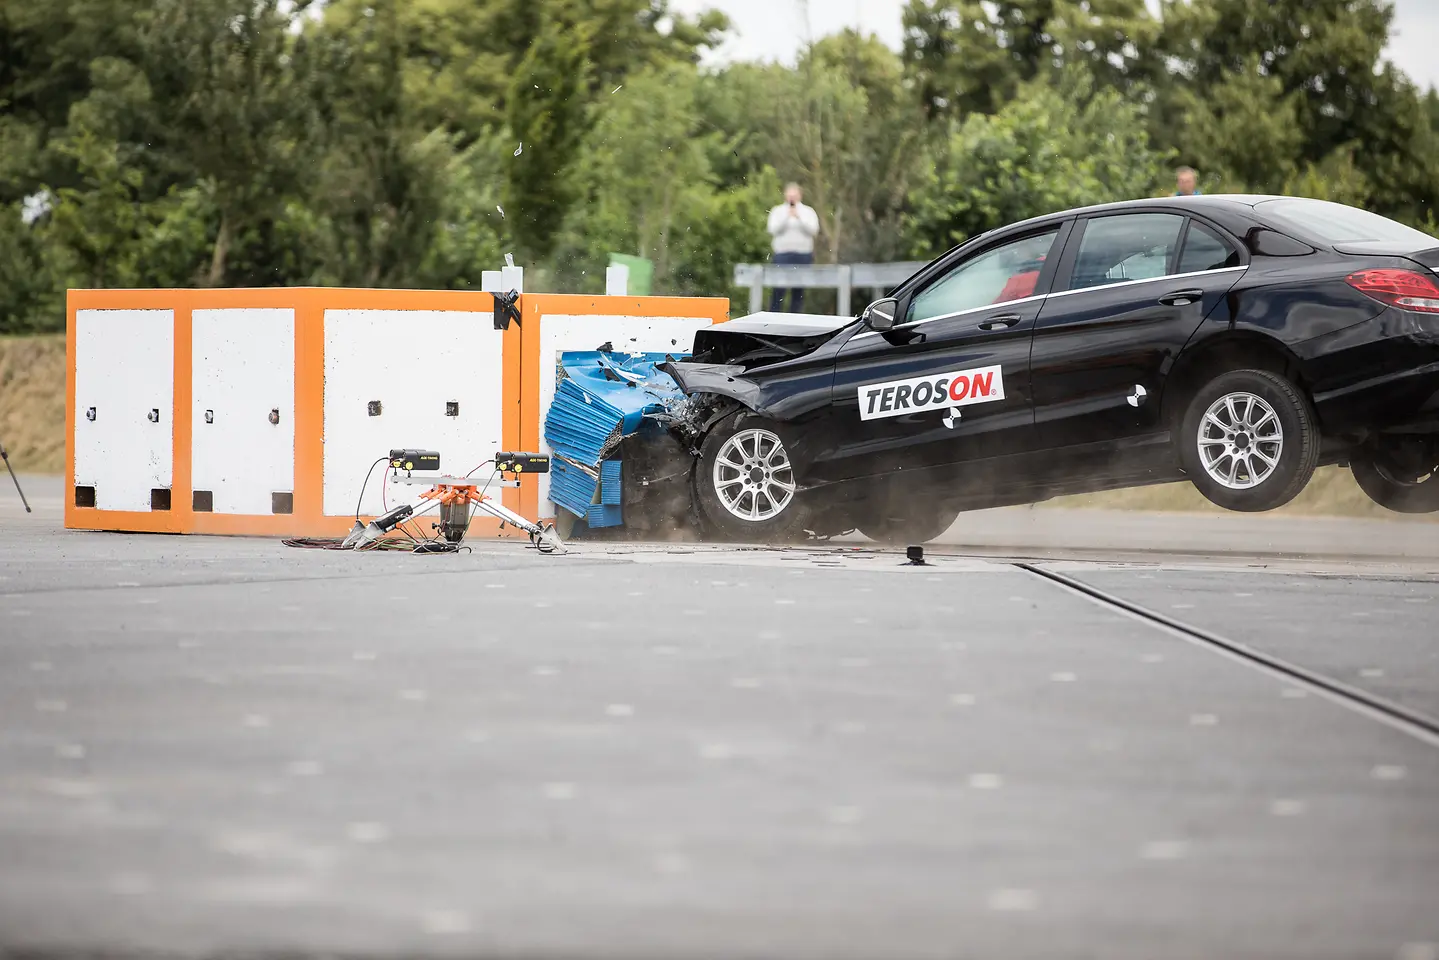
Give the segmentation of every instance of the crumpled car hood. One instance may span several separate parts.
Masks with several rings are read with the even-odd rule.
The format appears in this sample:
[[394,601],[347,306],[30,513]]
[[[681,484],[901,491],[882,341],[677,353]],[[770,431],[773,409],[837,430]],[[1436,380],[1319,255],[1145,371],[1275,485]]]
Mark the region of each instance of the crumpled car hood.
[[736,365],[743,370],[804,355],[827,343],[842,331],[860,321],[851,316],[790,314],[764,312],[701,329],[696,333],[691,362],[702,364]]

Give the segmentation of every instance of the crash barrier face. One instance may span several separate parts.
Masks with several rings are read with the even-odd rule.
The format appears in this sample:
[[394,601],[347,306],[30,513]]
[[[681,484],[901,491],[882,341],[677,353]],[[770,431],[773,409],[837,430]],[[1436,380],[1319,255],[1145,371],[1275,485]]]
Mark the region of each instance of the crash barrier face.
[[[727,319],[728,300],[699,298],[521,296],[521,319],[497,330],[492,295],[480,292],[291,288],[283,289],[70,291],[67,310],[67,528],[150,532],[332,537],[348,531],[356,513],[370,518],[404,502],[419,507],[423,488],[387,485],[384,464],[367,470],[394,447],[440,450],[442,473],[488,475],[488,461],[497,450],[542,450],[541,423],[555,388],[555,362],[540,363],[541,357],[611,342],[617,351],[641,344],[688,353],[696,328]],[[530,476],[499,499],[527,517],[553,516],[543,476]],[[471,535],[499,533],[498,521],[482,517],[472,522]]]

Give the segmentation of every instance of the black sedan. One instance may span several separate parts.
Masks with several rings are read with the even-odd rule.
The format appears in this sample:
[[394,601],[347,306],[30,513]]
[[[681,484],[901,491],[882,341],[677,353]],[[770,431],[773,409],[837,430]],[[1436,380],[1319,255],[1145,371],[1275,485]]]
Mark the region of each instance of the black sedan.
[[858,318],[758,315],[700,331],[690,360],[667,365],[692,407],[677,429],[695,455],[694,495],[706,522],[721,536],[760,540],[857,529],[881,541],[923,542],[945,531],[960,511],[1040,501],[1051,497],[1188,479],[1214,503],[1236,511],[1269,511],[1295,498],[1322,464],[1347,463],[1367,495],[1394,511],[1431,512],[1439,503],[1439,240],[1371,212],[1318,200],[1265,196],[1205,196],[1134,201],[1056,213],[975,237],[933,261]]

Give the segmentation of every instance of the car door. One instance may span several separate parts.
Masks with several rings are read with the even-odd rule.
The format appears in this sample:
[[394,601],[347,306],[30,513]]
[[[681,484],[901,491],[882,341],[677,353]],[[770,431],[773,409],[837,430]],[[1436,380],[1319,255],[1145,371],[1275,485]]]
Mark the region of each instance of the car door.
[[1031,354],[1031,381],[1035,409],[1036,439],[1046,448],[1135,438],[1162,432],[1159,398],[1164,379],[1179,352],[1209,312],[1217,306],[1245,269],[1239,246],[1213,226],[1176,212],[1150,211],[1093,216],[1077,223],[1058,268],[1054,287],[1036,321]]
[[1002,237],[974,250],[962,252],[954,265],[941,265],[898,298],[897,326],[887,331],[861,330],[837,354],[831,409],[828,451],[814,463],[817,475],[839,478],[954,463],[1022,447],[1033,424],[1029,381],[1029,342],[1069,221]]

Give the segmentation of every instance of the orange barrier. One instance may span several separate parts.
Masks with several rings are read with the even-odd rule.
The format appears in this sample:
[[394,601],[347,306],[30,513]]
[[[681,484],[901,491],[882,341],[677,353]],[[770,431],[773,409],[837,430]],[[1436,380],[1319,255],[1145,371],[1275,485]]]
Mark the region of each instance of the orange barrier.
[[[331,537],[348,531],[358,506],[363,519],[403,501],[420,507],[422,487],[389,489],[381,465],[366,482],[365,471],[392,447],[437,449],[445,473],[479,472],[496,450],[543,450],[542,423],[554,386],[554,366],[542,357],[612,341],[615,348],[688,351],[695,328],[727,319],[728,302],[724,299],[523,295],[520,323],[495,331],[491,295],[479,292],[301,288],[203,290],[71,290],[67,304],[67,528],[147,532]],[[543,476],[503,492],[502,503],[528,517],[553,516]],[[474,519],[471,535],[499,534],[498,520]]]

